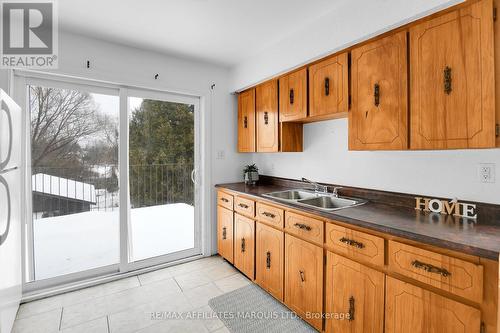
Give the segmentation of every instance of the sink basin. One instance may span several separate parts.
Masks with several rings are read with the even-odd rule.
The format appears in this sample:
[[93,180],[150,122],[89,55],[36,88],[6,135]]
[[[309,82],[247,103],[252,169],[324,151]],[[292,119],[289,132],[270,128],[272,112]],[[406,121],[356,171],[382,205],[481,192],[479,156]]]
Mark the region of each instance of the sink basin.
[[293,201],[303,199],[315,198],[318,195],[313,192],[311,192],[303,190],[288,190],[286,191],[273,192],[269,193],[263,195],[265,196],[288,201]]
[[297,202],[306,205],[308,205],[327,210],[333,210],[353,206],[360,203],[360,201],[349,199],[341,198],[333,196],[319,196],[313,198],[300,200]]
[[295,190],[290,190],[274,192],[263,194],[264,196],[276,199],[282,201],[304,206],[317,208],[318,209],[328,211],[332,211],[359,205],[366,203],[366,200],[354,198],[342,197],[337,197],[337,196],[325,193],[317,193],[312,191],[293,189]]

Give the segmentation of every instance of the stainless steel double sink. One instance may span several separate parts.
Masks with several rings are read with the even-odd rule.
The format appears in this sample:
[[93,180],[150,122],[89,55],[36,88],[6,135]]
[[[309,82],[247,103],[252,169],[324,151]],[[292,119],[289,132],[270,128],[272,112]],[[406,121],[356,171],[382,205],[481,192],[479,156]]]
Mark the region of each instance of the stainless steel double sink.
[[362,205],[368,201],[362,199],[338,196],[324,192],[320,192],[298,189],[274,192],[263,194],[263,196],[286,202],[293,203],[304,206],[315,208],[326,211],[332,211]]

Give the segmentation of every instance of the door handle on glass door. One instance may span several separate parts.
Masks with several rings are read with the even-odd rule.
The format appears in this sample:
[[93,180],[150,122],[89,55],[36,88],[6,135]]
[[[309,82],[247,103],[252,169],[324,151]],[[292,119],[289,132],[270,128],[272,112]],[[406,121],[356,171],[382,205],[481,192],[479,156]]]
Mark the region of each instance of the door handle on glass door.
[[3,100],[2,102],[2,106],[1,111],[4,111],[7,116],[8,123],[9,129],[8,128],[9,138],[9,144],[7,152],[7,155],[4,161],[0,161],[0,170],[6,167],[8,164],[10,160],[12,150],[13,140],[12,122],[12,118],[10,112],[10,110],[7,105]]
[[196,169],[193,169],[191,173],[191,179],[193,183],[193,184],[198,185],[196,181]]
[[8,235],[10,227],[11,211],[11,200],[9,187],[5,179],[1,176],[0,177],[0,184],[4,185],[6,191],[7,199],[7,218],[5,230],[0,235],[0,246],[4,243]]

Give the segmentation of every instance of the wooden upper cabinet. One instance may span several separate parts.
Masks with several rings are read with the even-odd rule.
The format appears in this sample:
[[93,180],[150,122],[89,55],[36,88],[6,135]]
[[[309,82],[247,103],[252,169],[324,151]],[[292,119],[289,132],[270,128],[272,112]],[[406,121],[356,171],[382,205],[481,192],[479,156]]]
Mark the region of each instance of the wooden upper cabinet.
[[423,289],[387,276],[386,279],[386,310],[385,333],[426,333],[431,332],[454,333],[479,333],[481,324],[481,314],[479,310]]
[[342,332],[357,333],[382,333],[384,330],[384,302],[385,280],[383,273],[372,269],[328,251],[327,255],[326,274],[326,297],[325,301],[326,307],[325,312],[329,314],[335,314],[346,313],[350,315],[348,319],[340,320],[337,318],[327,317],[326,322],[325,332],[330,333]]
[[238,95],[238,152],[256,152],[255,127],[255,87],[246,91],[242,92]]
[[408,143],[407,56],[407,47],[406,32],[401,32],[353,49],[351,55],[352,108],[349,113],[349,150],[400,150],[407,149]]
[[493,32],[493,9],[492,0],[483,0],[410,28],[411,116],[411,149],[484,148],[495,146],[495,96]]
[[283,76],[279,80],[279,105],[280,115],[279,119],[281,122],[290,121],[294,121],[304,119],[307,117],[307,69],[304,68]]
[[309,117],[317,117],[326,116],[342,112],[347,112],[349,107],[348,98],[348,53],[343,53],[329,58],[309,67],[309,98],[310,102],[309,109]]
[[257,152],[279,152],[279,136],[278,101],[278,80],[270,80],[256,87],[256,115],[257,137]]

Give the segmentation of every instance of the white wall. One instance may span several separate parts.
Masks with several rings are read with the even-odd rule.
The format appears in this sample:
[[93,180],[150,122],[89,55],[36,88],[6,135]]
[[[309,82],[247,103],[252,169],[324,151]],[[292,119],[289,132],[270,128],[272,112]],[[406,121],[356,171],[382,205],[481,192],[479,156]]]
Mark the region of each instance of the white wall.
[[[211,199],[202,215],[211,217],[214,222],[216,201],[214,194],[213,185],[217,183],[240,180],[242,166],[252,156],[239,154],[236,150],[236,97],[230,94],[229,81],[229,69],[205,63],[192,61],[141,50],[68,33],[60,33],[59,49],[59,68],[56,73],[97,80],[107,81],[120,84],[144,87],[168,91],[193,94],[204,97],[205,105],[202,105],[202,110],[205,114],[207,121],[203,130],[205,135],[202,139],[208,147],[206,152],[207,164],[211,171],[208,187],[211,195]],[[7,70],[0,70],[0,88],[7,90]],[[225,159],[221,160],[215,158],[215,149],[225,151]],[[86,68],[86,59],[91,60],[91,69]],[[212,94],[210,87],[212,83],[217,84]],[[212,233],[216,232],[215,224],[211,223]],[[154,80],[154,73],[159,73],[159,80]],[[216,244],[214,240],[212,247]]]
[[[254,159],[263,174],[299,179],[303,177],[329,183],[408,193],[424,194],[432,196],[457,197],[462,200],[468,200],[500,204],[500,149],[478,150],[416,151],[380,151],[366,152],[348,151],[347,118],[304,125],[304,152],[298,153],[253,154]],[[497,183],[480,183],[478,176],[478,163],[495,163]]]
[[338,7],[331,11],[327,12],[319,19],[298,31],[291,32],[289,36],[236,66],[233,69],[232,90],[238,91],[271,77],[325,56],[384,32],[462,1],[462,0],[364,0],[351,1],[339,1]]

